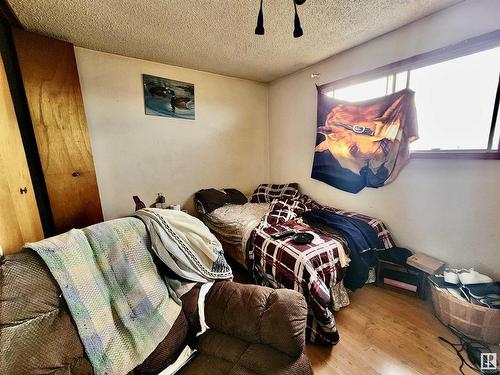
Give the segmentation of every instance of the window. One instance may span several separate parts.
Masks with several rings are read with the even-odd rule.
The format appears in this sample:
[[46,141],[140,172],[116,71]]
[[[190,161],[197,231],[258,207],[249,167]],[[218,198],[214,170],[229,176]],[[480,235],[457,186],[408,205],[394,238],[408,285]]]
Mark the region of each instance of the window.
[[344,88],[337,89],[330,92],[330,96],[334,97],[338,99],[350,101],[359,101],[371,99],[385,95],[389,93],[387,89],[388,80],[388,76],[384,77],[349,86]]
[[[347,84],[329,84],[321,91],[329,96],[352,102],[367,100],[382,96],[407,88],[414,90],[419,130],[419,139],[411,144],[411,148],[415,153],[432,155],[441,154],[464,154],[475,155],[480,154],[499,155],[500,129],[500,116],[497,116],[500,85],[500,46],[476,52],[453,57],[428,59],[425,63],[412,61],[406,64],[390,64],[395,66],[382,73],[370,74],[370,79],[357,79],[354,84],[352,79],[347,79]],[[377,70],[384,70],[383,66]]]

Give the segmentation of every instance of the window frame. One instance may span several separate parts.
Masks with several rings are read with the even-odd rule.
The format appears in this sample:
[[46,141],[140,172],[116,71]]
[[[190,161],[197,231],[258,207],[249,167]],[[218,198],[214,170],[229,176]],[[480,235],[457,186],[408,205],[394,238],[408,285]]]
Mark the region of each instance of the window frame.
[[[467,39],[461,42],[417,55],[364,72],[336,80],[332,82],[317,86],[319,93],[324,94],[331,91],[385,76],[394,75],[393,82],[393,86],[395,83],[395,75],[403,71],[408,71],[407,80],[407,84],[410,78],[410,71],[416,69],[480,52],[491,48],[500,47],[500,29],[492,32],[475,37]],[[494,149],[492,144],[495,131],[499,131],[500,121],[498,118],[500,95],[500,74],[499,78],[495,100],[492,110],[492,116],[487,149],[473,150],[447,150],[411,151],[411,158],[418,159],[473,159],[500,160],[500,142]]]

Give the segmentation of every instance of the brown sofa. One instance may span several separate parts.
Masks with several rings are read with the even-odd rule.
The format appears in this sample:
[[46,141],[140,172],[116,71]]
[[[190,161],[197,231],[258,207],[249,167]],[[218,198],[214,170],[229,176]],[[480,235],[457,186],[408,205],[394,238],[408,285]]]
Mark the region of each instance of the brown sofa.
[[[183,297],[183,309],[168,335],[145,361],[134,370],[133,374],[155,374],[173,362],[187,342],[198,349],[199,355],[181,373],[188,374],[312,374],[309,359],[303,354],[307,307],[303,296],[296,292],[282,289],[278,290],[232,282],[216,282],[206,297],[205,308],[206,320],[210,329],[198,338],[194,337],[198,327],[197,297],[199,289],[195,288]],[[18,254],[3,257],[0,266],[0,374],[93,374],[92,368],[86,356],[73,321],[57,284],[41,259],[33,251],[24,251]]]

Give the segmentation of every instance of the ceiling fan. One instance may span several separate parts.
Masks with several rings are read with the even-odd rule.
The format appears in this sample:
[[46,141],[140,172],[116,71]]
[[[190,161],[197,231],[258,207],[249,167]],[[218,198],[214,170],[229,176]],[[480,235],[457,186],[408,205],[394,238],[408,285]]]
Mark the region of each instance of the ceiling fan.
[[[293,34],[294,38],[298,38],[303,35],[303,31],[301,27],[300,20],[297,10],[297,5],[301,5],[305,3],[306,0],[293,0],[294,8],[295,12],[294,19],[294,29]],[[260,7],[257,20],[257,25],[255,29],[255,35],[264,35],[265,31],[264,28],[263,11],[262,6],[263,8],[263,0],[260,0]]]

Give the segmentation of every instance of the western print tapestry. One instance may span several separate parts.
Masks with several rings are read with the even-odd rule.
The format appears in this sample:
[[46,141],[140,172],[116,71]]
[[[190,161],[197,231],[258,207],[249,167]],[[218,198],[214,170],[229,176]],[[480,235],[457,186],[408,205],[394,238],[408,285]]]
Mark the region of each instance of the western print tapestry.
[[414,99],[414,92],[408,89],[404,89],[395,93],[382,97],[361,102],[352,102],[342,101],[326,95],[318,91],[318,111],[316,144],[311,177],[345,191],[356,193],[367,187],[378,188],[393,181],[409,159],[409,143],[418,139],[417,123]]

